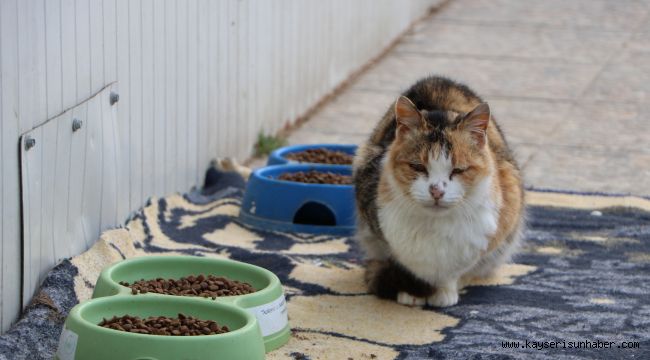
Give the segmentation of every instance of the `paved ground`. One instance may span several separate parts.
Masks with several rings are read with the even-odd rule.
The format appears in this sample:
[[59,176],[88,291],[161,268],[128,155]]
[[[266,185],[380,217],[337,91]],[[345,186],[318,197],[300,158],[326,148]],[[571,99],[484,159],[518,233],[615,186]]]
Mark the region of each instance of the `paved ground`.
[[525,172],[527,185],[541,188],[626,193],[650,196],[650,1],[619,0],[527,0],[453,0],[445,8],[416,26],[391,52],[290,136],[290,143],[338,142],[343,143],[360,143],[399,93],[419,78],[428,74],[442,74],[469,84],[491,104],[492,111],[504,129]]

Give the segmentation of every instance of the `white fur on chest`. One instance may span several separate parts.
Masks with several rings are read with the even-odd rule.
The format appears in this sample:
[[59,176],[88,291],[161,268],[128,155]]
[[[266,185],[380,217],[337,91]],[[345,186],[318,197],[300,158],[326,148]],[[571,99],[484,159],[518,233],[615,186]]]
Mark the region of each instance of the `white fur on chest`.
[[[489,194],[483,194],[479,192],[465,203],[442,214],[434,214],[431,210],[420,207],[402,196],[395,196],[393,200],[380,205],[378,211],[379,222],[383,233],[390,246],[393,256],[404,266],[420,278],[434,284],[457,279],[470,269],[478,262],[481,252],[487,249],[489,237],[497,231],[498,211],[489,199]],[[487,183],[485,189],[490,188]]]

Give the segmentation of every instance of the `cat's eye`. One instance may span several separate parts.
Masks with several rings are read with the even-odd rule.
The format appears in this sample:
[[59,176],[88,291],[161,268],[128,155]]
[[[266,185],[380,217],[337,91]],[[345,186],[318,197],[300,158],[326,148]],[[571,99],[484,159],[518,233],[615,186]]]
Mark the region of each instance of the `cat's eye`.
[[454,168],[451,173],[450,176],[450,180],[454,175],[458,175],[463,173],[468,169],[466,168]]
[[424,165],[417,163],[409,163],[409,166],[415,171],[421,173],[428,174],[428,170],[427,169]]

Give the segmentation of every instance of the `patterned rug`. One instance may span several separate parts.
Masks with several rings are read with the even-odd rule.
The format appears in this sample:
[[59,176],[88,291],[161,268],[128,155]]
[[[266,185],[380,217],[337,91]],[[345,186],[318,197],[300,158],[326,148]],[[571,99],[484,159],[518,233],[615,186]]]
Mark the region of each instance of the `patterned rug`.
[[236,259],[265,267],[280,276],[287,295],[292,337],[287,345],[267,355],[268,359],[497,359],[533,358],[576,359],[650,358],[650,199],[592,194],[576,194],[528,190],[529,222],[524,249],[511,264],[503,266],[495,277],[465,289],[457,306],[443,309],[406,307],[390,301],[380,300],[365,293],[359,249],[351,239],[319,235],[268,232],[247,227],[236,221],[244,183],[236,175],[216,173],[217,183],[204,191],[152,200],[132,217],[123,228],[107,231],[90,250],[57,266],[47,277],[39,293],[15,326],[0,338],[0,359],[49,359],[53,356],[64,319],[73,305],[90,298],[97,277],[103,267],[124,258],[154,254],[185,254]]

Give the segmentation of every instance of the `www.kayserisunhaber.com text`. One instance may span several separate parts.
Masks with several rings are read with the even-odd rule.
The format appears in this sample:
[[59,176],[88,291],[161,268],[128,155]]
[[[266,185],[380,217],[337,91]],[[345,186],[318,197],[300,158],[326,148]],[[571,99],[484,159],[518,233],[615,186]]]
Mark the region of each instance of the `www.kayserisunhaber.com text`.
[[633,341],[619,341],[621,342],[596,340],[594,341],[587,340],[581,341],[534,341],[527,340],[523,341],[502,341],[501,344],[502,348],[515,349],[535,349],[539,350],[546,349],[610,349],[614,348],[625,349],[636,349],[640,348],[640,343]]

